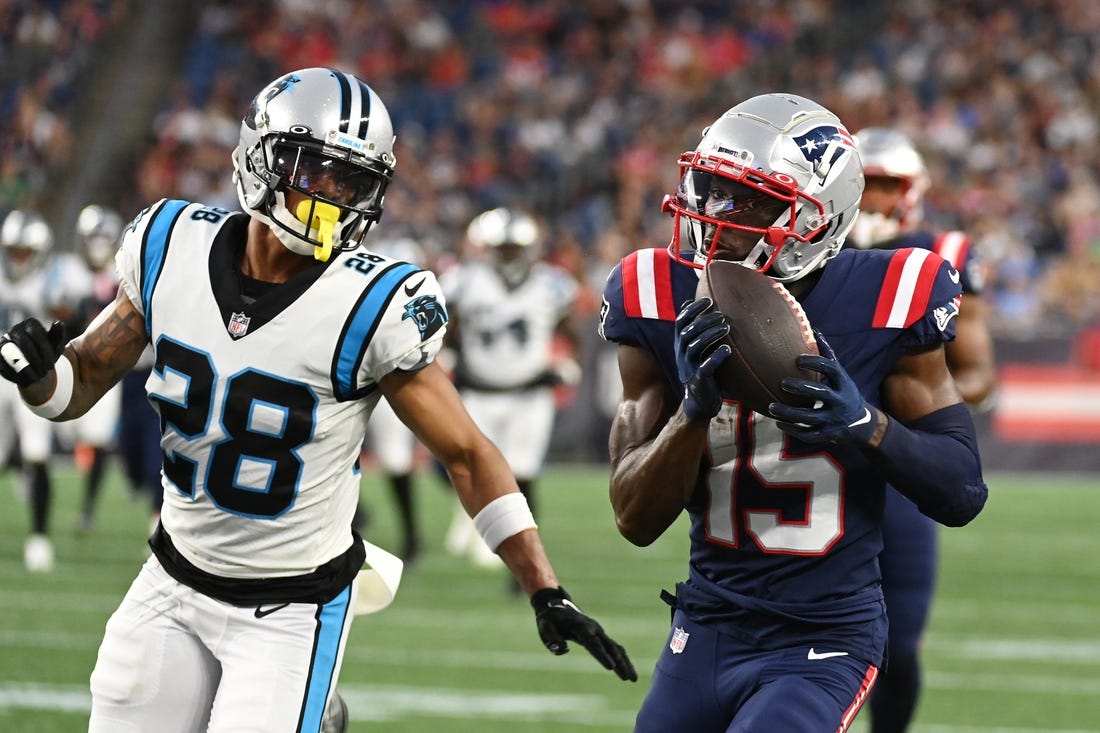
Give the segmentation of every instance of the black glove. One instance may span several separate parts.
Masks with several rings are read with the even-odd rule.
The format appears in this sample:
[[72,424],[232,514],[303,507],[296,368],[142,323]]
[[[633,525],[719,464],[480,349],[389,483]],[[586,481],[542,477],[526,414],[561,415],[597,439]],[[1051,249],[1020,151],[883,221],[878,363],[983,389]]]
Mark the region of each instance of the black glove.
[[569,652],[568,640],[579,642],[607,669],[612,670],[623,680],[637,681],[637,674],[624,648],[605,634],[599,623],[585,614],[575,605],[567,592],[560,586],[556,588],[542,588],[531,597],[531,604],[535,611],[538,630],[541,639],[549,651],[558,656]]
[[679,380],[684,388],[683,407],[685,413],[691,420],[708,421],[718,413],[722,406],[722,395],[715,376],[718,367],[732,353],[728,345],[719,344],[731,328],[724,315],[717,310],[707,312],[713,303],[709,298],[702,298],[687,303],[677,316],[675,323],[674,347]]
[[27,319],[17,324],[0,336],[0,376],[25,388],[45,377],[62,354],[67,343],[64,324],[59,321],[54,321],[48,332],[37,319]]
[[782,388],[787,392],[815,400],[816,407],[804,408],[775,403],[770,404],[771,415],[777,419],[779,428],[788,434],[808,443],[868,443],[877,428],[877,411],[865,400],[854,381],[837,359],[831,347],[822,335],[814,330],[821,355],[800,355],[796,362],[800,368],[820,372],[824,378],[820,383],[802,379],[784,378]]

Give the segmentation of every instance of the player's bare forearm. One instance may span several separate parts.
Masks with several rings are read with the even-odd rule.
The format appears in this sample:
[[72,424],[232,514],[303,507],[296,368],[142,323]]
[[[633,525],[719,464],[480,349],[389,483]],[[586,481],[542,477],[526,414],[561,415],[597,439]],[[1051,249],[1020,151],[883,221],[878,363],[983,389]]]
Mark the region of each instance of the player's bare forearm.
[[[380,387],[394,411],[443,465],[460,500],[469,515],[474,516],[492,501],[506,494],[519,492],[513,473],[497,447],[488,440],[468,415],[453,385],[439,366],[434,363],[413,374],[389,374],[381,380]],[[529,595],[542,588],[556,588],[559,584],[536,530],[530,529],[507,537],[496,550],[523,589]]]
[[58,419],[70,419],[84,413],[93,405],[134,366],[148,343],[144,326],[144,319],[121,290],[115,301],[101,312],[82,335],[70,342],[64,354],[73,365],[74,377],[73,394],[69,405]]
[[520,532],[504,540],[496,551],[507,566],[525,594],[529,597],[539,590],[545,588],[557,588],[560,584],[552,568],[537,530],[532,529]]
[[611,467],[609,493],[619,531],[629,541],[640,546],[651,544],[673,523],[690,500],[706,443],[708,424],[688,419],[677,407],[678,400],[668,387],[655,361],[641,350],[629,347],[620,347],[619,361],[624,393],[613,422],[609,444]]

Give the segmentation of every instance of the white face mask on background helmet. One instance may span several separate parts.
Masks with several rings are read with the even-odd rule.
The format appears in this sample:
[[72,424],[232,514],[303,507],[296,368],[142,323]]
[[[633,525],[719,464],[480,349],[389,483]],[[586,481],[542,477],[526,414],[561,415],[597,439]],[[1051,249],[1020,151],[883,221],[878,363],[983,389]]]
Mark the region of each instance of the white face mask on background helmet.
[[101,270],[111,262],[117,250],[119,240],[124,224],[121,217],[117,212],[99,205],[88,205],[78,215],[75,229],[77,249],[93,272]]
[[[270,227],[278,239],[291,251],[326,262],[333,251],[358,249],[371,226],[381,218],[385,191],[391,180],[395,166],[393,125],[385,105],[370,87],[351,74],[328,68],[308,68],[289,73],[274,81],[257,94],[241,124],[239,144],[233,154],[234,174],[238,197],[244,210]],[[288,207],[286,193],[292,190],[306,197],[292,212]]]
[[540,228],[532,217],[520,211],[501,207],[484,212],[473,219],[467,229],[467,238],[471,244],[487,250],[494,268],[509,287],[515,287],[525,280],[537,256],[537,248],[540,236]]
[[6,216],[0,229],[0,246],[3,250],[3,266],[5,275],[12,281],[17,281],[43,266],[53,245],[52,229],[42,216],[36,212],[25,210],[13,210]]
[[768,94],[754,97],[731,108],[705,130],[698,147],[680,156],[681,180],[676,196],[666,196],[663,207],[675,220],[670,253],[678,260],[701,268],[714,257],[725,259],[720,246],[724,237],[734,236],[755,241],[738,261],[784,283],[794,281],[820,268],[838,252],[856,219],[864,183],[861,163],[849,134],[835,114],[811,100],[791,94]]
[[901,183],[902,196],[893,210],[886,212],[863,210],[850,236],[853,245],[862,248],[873,247],[917,228],[923,218],[923,199],[930,186],[930,177],[923,158],[909,138],[899,131],[880,127],[869,127],[861,130],[853,135],[867,177],[883,177],[895,179]]

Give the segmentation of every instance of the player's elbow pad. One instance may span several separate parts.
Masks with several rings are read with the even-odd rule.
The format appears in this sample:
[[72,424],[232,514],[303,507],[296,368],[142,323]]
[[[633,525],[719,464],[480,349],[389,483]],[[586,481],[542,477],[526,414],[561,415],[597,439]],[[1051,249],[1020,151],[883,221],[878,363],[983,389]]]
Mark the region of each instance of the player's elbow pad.
[[941,409],[905,425],[891,418],[882,442],[873,453],[875,462],[882,468],[888,481],[903,494],[912,500],[925,515],[947,526],[963,526],[978,515],[986,502],[988,491],[983,479],[976,435],[971,415],[965,405],[961,403]]

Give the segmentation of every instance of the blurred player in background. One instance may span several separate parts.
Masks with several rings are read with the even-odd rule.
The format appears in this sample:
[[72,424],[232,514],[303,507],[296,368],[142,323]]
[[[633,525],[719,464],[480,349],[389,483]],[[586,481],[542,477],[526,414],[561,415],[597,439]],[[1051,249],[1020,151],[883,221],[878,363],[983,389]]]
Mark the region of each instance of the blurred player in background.
[[[532,216],[515,208],[496,208],[477,215],[467,227],[467,243],[473,247],[472,255],[444,273],[441,280],[451,318],[447,340],[455,355],[454,378],[473,420],[501,450],[515,474],[519,487],[534,512],[538,512],[534,486],[548,451],[555,415],[555,385],[579,383],[580,369],[575,360],[558,352],[561,338],[569,355],[575,353],[577,340],[568,318],[580,285],[563,269],[540,260],[541,228]],[[458,505],[445,540],[446,549],[454,555],[467,554],[477,565],[491,566],[500,562],[474,531],[468,515]]]
[[[974,410],[987,409],[992,399],[996,382],[993,342],[987,323],[989,308],[982,295],[982,270],[969,237],[961,231],[936,232],[922,229],[924,195],[930,187],[930,177],[922,157],[908,136],[892,128],[868,127],[853,136],[863,164],[866,180],[859,217],[848,239],[849,246],[895,250],[912,246],[937,253],[957,270],[964,296],[956,320],[956,339],[945,345],[947,364],[965,402]],[[899,492],[891,488],[887,490],[884,530],[884,547],[880,557],[883,576],[883,588],[890,623],[888,665],[877,684],[869,704],[872,733],[901,733],[909,727],[921,689],[919,651],[933,596],[937,566],[937,525]]]
[[[878,562],[886,484],[893,483],[938,522],[962,526],[978,514],[987,499],[973,423],[947,368],[944,344],[952,338],[960,290],[956,270],[932,252],[840,250],[859,210],[864,176],[851,137],[835,115],[811,100],[788,94],[765,94],[735,105],[707,128],[697,149],[680,155],[680,188],[664,202],[674,221],[670,247],[632,252],[612,273],[605,288],[601,334],[618,345],[623,394],[612,427],[610,496],[620,534],[638,546],[650,545],[686,510],[691,519],[689,577],[663,596],[674,608],[673,622],[634,727],[640,733],[680,730],[696,733],[817,733],[847,730],[874,683],[885,658],[887,626]],[[799,367],[820,373],[820,381],[786,379],[782,389],[814,403],[812,408],[772,402],[767,416],[747,410],[733,395],[724,395],[714,374],[732,351],[724,341],[731,323],[705,299],[694,300],[702,267],[713,258],[739,262],[785,284],[816,329],[821,355],[798,357]]]
[[[102,310],[114,300],[118,287],[114,258],[123,223],[118,213],[101,205],[88,205],[79,213],[75,227],[74,247],[84,267],[74,270],[71,286],[76,302],[74,313],[65,321],[72,334],[82,332]],[[93,528],[95,509],[109,456],[116,446],[122,389],[116,385],[86,413],[73,421],[57,425],[58,437],[76,452],[87,451],[83,500],[76,527],[78,533],[87,533]]]
[[[367,446],[383,471],[398,511],[402,533],[401,556],[408,568],[420,557],[421,541],[413,488],[417,442],[414,433],[396,416],[386,399],[381,399],[376,407],[367,426]],[[422,267],[429,266],[424,251],[416,241],[407,237],[389,237],[372,244],[369,250],[395,260],[406,262]]]
[[[79,268],[72,257],[53,255],[53,230],[40,213],[28,210],[15,210],[7,214],[0,226],[0,258],[0,326],[6,329],[28,318],[51,319],[71,316],[73,300],[68,290],[69,285],[77,280]],[[31,532],[24,546],[24,563],[29,572],[44,572],[52,570],[55,562],[53,546],[48,536],[52,497],[50,462],[54,432],[50,422],[32,413],[21,401],[16,386],[0,380],[0,454],[6,455],[13,442],[17,442],[31,513]]]
[[361,484],[357,466],[371,412],[382,396],[441,462],[488,545],[499,553],[531,600],[540,639],[551,653],[564,654],[573,639],[622,679],[637,679],[626,652],[573,603],[556,578],[525,500],[503,456],[470,419],[450,379],[434,361],[446,331],[447,314],[433,273],[362,250],[365,236],[379,218],[396,163],[392,122],[382,101],[361,79],[335,69],[309,68],[285,74],[259,91],[242,120],[232,173],[244,213],[166,198],[142,211],[125,231],[117,258],[121,292],[84,333],[67,343],[61,323],[46,327],[37,318],[20,321],[0,337],[0,376],[19,385],[21,397],[36,413],[61,422],[81,415],[134,366],[151,343],[155,365],[146,388],[162,419],[165,500],[148,559],[108,622],[91,679],[90,733],[147,730],[193,733],[210,729],[308,733],[320,732],[336,687],[354,611],[365,602],[375,611],[391,601],[401,565],[365,541],[350,526]]

